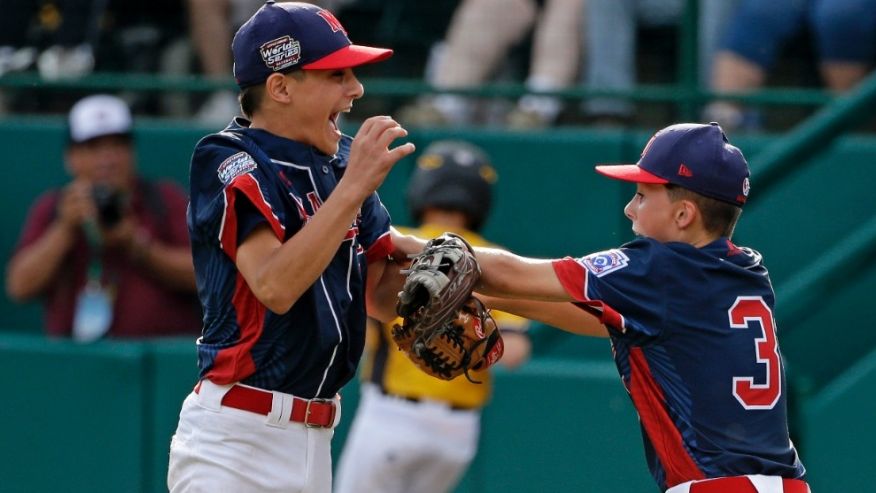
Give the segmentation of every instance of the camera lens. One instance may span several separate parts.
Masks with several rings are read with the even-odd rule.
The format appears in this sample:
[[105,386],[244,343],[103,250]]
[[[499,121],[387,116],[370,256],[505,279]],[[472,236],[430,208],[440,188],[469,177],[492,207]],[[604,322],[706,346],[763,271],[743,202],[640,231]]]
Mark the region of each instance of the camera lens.
[[113,227],[119,223],[122,217],[122,193],[105,185],[94,185],[92,193],[98,213],[98,218],[101,225],[107,228]]

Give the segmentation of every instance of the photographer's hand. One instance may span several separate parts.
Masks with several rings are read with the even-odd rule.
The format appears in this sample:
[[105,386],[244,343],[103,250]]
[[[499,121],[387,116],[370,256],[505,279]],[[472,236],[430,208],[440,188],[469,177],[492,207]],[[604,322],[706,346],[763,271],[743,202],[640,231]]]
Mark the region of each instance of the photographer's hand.
[[69,183],[61,192],[58,204],[58,214],[57,219],[61,226],[72,232],[78,227],[87,219],[96,218],[97,212],[96,206],[92,194],[92,188],[90,183],[80,178]]
[[153,244],[153,240],[151,235],[148,230],[140,225],[135,216],[129,214],[123,217],[121,221],[115,226],[109,229],[102,229],[104,244],[108,247],[117,247],[125,250],[130,258],[136,263],[144,264],[148,264],[151,257],[151,252]]
[[101,227],[101,231],[103,239],[104,245],[109,248],[122,248],[130,251],[133,247],[134,242],[139,226],[135,217],[127,213],[115,226],[108,228]]
[[19,301],[28,300],[38,295],[54,282],[58,270],[73,245],[79,229],[86,220],[96,220],[96,209],[91,194],[91,185],[83,180],[75,180],[61,190],[58,200],[56,217],[37,240],[17,252],[10,261],[7,267],[6,290],[10,298]]

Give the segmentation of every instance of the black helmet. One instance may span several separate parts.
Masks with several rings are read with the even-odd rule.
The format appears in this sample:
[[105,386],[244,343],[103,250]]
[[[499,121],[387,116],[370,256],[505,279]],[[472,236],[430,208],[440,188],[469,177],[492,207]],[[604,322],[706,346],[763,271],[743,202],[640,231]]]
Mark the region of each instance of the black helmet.
[[407,191],[407,202],[413,216],[419,223],[426,207],[436,207],[462,211],[469,219],[469,228],[477,232],[482,226],[490,211],[492,199],[492,184],[497,180],[497,175],[486,154],[482,149],[466,142],[446,140],[435,142],[428,146],[417,161],[417,166],[410,179]]

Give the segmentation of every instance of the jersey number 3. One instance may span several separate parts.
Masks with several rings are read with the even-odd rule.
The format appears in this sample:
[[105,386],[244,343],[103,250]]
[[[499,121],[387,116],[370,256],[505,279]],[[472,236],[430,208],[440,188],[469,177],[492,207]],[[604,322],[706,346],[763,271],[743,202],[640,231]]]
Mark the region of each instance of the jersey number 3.
[[728,312],[731,328],[749,329],[751,323],[757,323],[761,330],[762,337],[755,338],[755,348],[757,362],[766,365],[766,382],[762,384],[755,384],[753,376],[733,376],[733,394],[746,410],[761,410],[772,409],[778,401],[781,394],[781,371],[773,315],[770,309],[761,297],[753,297],[739,296]]

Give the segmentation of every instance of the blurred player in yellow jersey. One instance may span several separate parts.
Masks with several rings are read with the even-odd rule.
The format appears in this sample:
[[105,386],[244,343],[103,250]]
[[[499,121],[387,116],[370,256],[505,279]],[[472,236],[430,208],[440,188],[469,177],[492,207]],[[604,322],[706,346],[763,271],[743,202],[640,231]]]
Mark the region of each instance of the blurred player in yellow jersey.
[[[488,371],[472,373],[473,379],[484,383],[475,384],[462,377],[449,381],[440,380],[421,372],[395,345],[390,335],[391,325],[382,326],[372,320],[369,325],[362,371],[362,397],[339,463],[335,481],[335,493],[370,492],[393,493],[434,493],[451,491],[456,485],[475,456],[479,437],[481,408],[488,402],[492,386]],[[404,232],[424,238],[435,237],[446,231],[458,233],[475,246],[490,245],[478,233],[490,210],[493,184],[496,173],[484,151],[469,143],[458,141],[438,141],[429,146],[419,158],[407,191],[408,204],[415,219],[422,226]],[[529,321],[507,313],[492,311],[503,335],[505,350],[501,363],[510,368],[517,367],[529,358],[530,342],[526,332]]]

